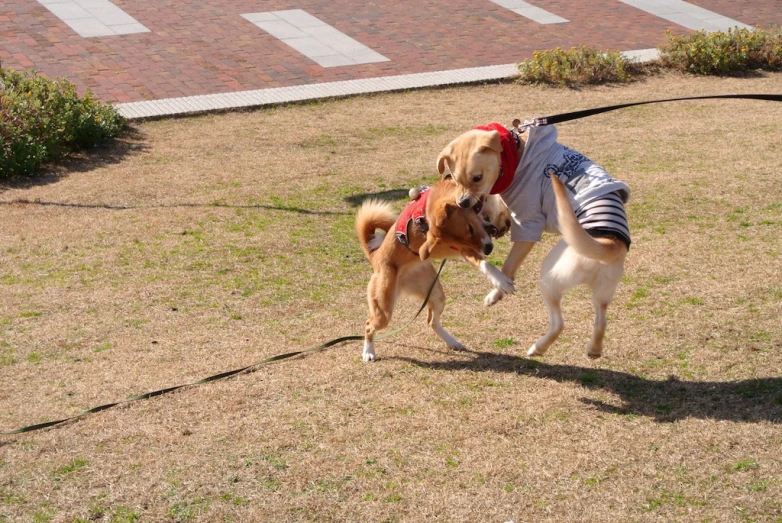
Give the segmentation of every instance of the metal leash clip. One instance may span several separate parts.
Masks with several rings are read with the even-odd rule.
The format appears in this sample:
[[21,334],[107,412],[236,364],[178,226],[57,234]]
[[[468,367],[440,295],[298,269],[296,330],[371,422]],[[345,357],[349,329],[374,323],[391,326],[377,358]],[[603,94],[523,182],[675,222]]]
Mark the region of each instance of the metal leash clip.
[[536,117],[531,120],[525,120],[523,124],[520,123],[520,120],[516,119],[513,122],[513,127],[517,133],[521,134],[525,132],[532,127],[536,127],[548,124],[547,117]]

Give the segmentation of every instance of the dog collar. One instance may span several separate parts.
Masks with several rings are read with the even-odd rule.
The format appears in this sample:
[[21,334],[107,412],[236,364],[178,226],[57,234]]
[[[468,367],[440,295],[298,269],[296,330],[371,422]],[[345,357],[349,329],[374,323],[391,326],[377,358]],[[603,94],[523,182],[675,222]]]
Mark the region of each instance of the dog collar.
[[420,194],[404,208],[397,221],[395,227],[395,232],[397,240],[413,252],[409,245],[409,240],[408,233],[410,224],[414,223],[420,231],[424,233],[428,231],[428,224],[425,213],[429,194],[429,187],[425,187],[421,189]]
[[487,131],[497,131],[500,135],[500,141],[502,147],[500,173],[498,178],[490,190],[490,194],[499,194],[505,191],[510,185],[514,178],[516,169],[520,160],[518,152],[520,145],[520,138],[516,133],[507,129],[501,123],[493,122],[486,125],[476,127],[475,129]]

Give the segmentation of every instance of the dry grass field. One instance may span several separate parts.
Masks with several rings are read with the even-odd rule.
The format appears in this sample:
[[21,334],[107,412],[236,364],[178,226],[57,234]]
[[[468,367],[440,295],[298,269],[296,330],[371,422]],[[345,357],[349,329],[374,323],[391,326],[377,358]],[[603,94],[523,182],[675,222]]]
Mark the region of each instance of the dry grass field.
[[[546,329],[546,315],[536,287],[539,262],[556,239],[548,236],[518,273],[516,294],[487,310],[480,301],[490,288],[481,275],[462,262],[449,262],[442,276],[448,300],[443,323],[471,350],[449,353],[420,318],[403,333],[377,344],[379,362],[363,363],[360,341],[260,367],[254,372],[107,410],[55,428],[0,438],[0,522],[140,521],[782,521],[782,103],[739,101],[680,102],[627,109],[560,125],[560,140],[600,163],[634,189],[628,211],[634,238],[622,284],[610,309],[604,358],[593,362],[584,355],[593,317],[588,293],[577,289],[564,300],[566,331],[544,358],[526,359],[525,350]],[[780,92],[782,74],[742,79],[693,78],[669,75],[626,86],[570,90],[494,85],[387,94],[256,111],[137,123],[123,140],[50,169],[43,176],[0,185],[0,431],[76,414],[83,409],[251,364],[267,356],[313,346],[336,337],[361,333],[366,316],[365,287],[371,272],[351,228],[357,204],[368,195],[387,197],[401,209],[409,187],[436,180],[436,154],[457,134],[475,125],[637,100],[720,93]],[[420,304],[408,299],[401,303],[391,328],[408,320]],[[499,265],[510,245],[503,239],[490,259]]]

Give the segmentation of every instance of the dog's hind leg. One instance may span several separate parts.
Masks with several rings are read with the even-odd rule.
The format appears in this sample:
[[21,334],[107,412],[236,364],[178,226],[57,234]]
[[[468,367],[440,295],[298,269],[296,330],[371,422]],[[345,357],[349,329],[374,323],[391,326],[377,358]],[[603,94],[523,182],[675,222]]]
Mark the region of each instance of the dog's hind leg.
[[456,339],[446,330],[442,327],[440,319],[445,305],[445,294],[439,282],[433,288],[428,305],[428,322],[430,326],[441,340],[443,340],[450,349],[460,351],[465,350],[465,346]]
[[601,265],[594,279],[588,284],[592,291],[592,300],[595,311],[595,315],[593,331],[591,338],[587,346],[587,354],[589,358],[595,359],[601,357],[603,348],[603,343],[607,322],[607,307],[611,302],[622,277],[623,271],[623,259],[611,264]]
[[[452,350],[465,350],[465,347],[446,330],[442,327],[440,319],[445,306],[446,297],[440,281],[436,281],[431,291],[427,305],[428,309],[427,314],[428,323],[437,336]],[[424,300],[430,287],[437,276],[435,269],[431,264],[426,263],[414,272],[405,276],[403,286],[405,292],[412,294]]]
[[603,341],[607,323],[607,309],[608,303],[593,297],[593,302],[595,310],[595,317],[592,337],[587,346],[587,354],[589,358],[596,359],[602,356]]
[[397,275],[396,270],[373,274],[368,285],[367,298],[369,309],[369,316],[365,324],[365,336],[362,357],[363,361],[374,361],[376,357],[374,342],[374,337],[377,331],[384,329],[390,322],[396,297],[396,283]]

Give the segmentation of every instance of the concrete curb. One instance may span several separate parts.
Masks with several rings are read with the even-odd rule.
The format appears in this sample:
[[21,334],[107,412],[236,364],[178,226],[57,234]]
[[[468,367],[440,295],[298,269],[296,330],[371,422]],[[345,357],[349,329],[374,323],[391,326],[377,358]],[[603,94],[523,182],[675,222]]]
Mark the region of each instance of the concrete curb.
[[[138,120],[199,114],[236,109],[258,108],[296,102],[343,97],[361,94],[398,91],[431,87],[471,84],[492,81],[508,81],[518,75],[518,66],[514,63],[501,65],[382,77],[246,91],[116,104],[114,106],[120,114],[129,120]],[[656,49],[639,50],[622,52],[629,59],[644,62],[656,59],[659,55]]]

